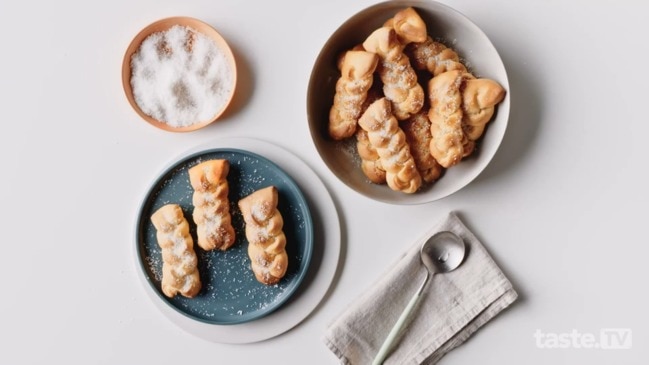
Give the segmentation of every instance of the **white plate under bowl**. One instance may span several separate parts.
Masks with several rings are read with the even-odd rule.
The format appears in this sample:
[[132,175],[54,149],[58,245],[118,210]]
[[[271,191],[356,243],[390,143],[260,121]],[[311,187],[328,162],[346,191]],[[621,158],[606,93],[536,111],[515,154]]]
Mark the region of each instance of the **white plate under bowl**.
[[[504,65],[497,51],[485,33],[466,16],[446,5],[433,1],[412,1],[387,1],[369,7],[352,16],[335,31],[324,45],[314,64],[308,87],[307,98],[307,113],[312,139],[320,156],[334,175],[353,190],[371,199],[393,204],[418,204],[431,202],[453,194],[473,181],[485,168],[498,150],[505,133],[509,117],[510,103],[509,83]],[[357,156],[354,137],[338,143],[328,136],[328,117],[335,90],[335,84],[340,75],[335,63],[340,53],[363,42],[365,38],[400,10],[412,5],[427,25],[428,34],[434,39],[442,42],[456,51],[475,76],[493,79],[502,85],[507,92],[503,101],[496,107],[496,111],[474,153],[457,165],[447,170],[437,182],[413,194],[392,191],[385,185],[371,184],[360,169],[360,162]]]

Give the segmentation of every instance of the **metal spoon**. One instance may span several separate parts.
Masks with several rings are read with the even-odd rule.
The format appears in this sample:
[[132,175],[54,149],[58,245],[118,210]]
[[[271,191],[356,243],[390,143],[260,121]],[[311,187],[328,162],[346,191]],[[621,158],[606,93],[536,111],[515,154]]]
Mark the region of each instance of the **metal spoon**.
[[465,254],[465,246],[463,240],[455,234],[449,231],[443,231],[437,233],[429,238],[422,246],[420,250],[420,260],[427,269],[426,278],[407,305],[388,335],[378,352],[372,364],[377,365],[382,364],[389,352],[400,331],[406,324],[407,320],[431,278],[438,273],[447,273],[457,268],[463,261]]

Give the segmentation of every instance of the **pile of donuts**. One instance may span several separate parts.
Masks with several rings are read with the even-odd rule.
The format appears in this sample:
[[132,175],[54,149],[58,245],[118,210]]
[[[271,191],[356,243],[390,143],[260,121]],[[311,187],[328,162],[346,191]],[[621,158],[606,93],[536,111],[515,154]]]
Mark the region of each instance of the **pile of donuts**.
[[336,83],[333,104],[330,108],[328,130],[330,138],[340,141],[355,137],[363,174],[374,184],[385,184],[393,190],[405,193],[416,193],[422,186],[436,182],[448,168],[454,166],[473,153],[476,143],[484,133],[487,123],[491,120],[497,105],[504,99],[506,90],[494,80],[474,76],[461,61],[457,53],[442,43],[434,40],[427,32],[426,24],[414,8],[410,7],[401,10],[368,36],[363,43],[343,52],[338,59],[339,78]]

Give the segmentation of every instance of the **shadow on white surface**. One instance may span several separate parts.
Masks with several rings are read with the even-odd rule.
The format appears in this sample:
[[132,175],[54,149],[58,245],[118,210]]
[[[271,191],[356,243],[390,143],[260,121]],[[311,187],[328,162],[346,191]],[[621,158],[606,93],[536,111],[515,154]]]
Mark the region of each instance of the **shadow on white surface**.
[[516,170],[517,165],[524,163],[528,152],[535,145],[541,124],[544,102],[540,89],[540,85],[536,85],[535,70],[528,69],[527,64],[520,61],[521,57],[518,47],[500,46],[496,40],[492,40],[499,53],[507,71],[510,89],[508,91],[511,97],[511,102],[508,126],[499,149],[492,160],[475,182],[485,181],[499,175]]

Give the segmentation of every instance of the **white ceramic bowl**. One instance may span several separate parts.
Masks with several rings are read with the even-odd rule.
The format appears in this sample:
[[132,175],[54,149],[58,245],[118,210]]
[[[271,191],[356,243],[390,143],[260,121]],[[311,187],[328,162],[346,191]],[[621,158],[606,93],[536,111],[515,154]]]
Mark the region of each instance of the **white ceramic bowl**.
[[[497,51],[483,31],[464,15],[446,5],[433,1],[386,1],[367,8],[352,16],[335,31],[325,44],[315,62],[308,85],[307,102],[308,120],[313,141],[320,156],[335,176],[353,190],[371,199],[394,204],[418,204],[430,202],[443,198],[463,188],[481,173],[495,154],[504,136],[508,121],[510,105],[509,85],[505,68]],[[428,34],[434,39],[442,42],[456,51],[475,76],[493,79],[502,85],[507,92],[504,100],[496,107],[496,111],[474,153],[446,171],[438,181],[411,194],[393,191],[386,185],[371,184],[361,170],[355,147],[355,139],[339,142],[332,140],[328,134],[328,117],[335,90],[335,84],[340,75],[335,63],[340,53],[362,42],[374,30],[400,10],[411,5],[427,24]]]

